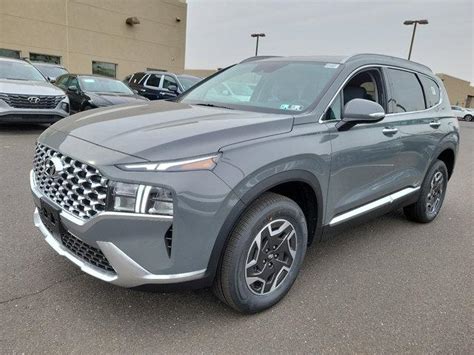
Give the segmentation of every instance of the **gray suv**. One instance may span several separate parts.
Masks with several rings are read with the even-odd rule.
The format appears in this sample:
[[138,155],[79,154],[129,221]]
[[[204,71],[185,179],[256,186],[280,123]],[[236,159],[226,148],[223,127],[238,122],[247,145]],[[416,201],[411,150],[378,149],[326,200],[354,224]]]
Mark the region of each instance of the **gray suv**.
[[22,60],[7,58],[0,58],[0,123],[53,123],[69,115],[69,100],[62,90],[53,85],[31,64]]
[[[425,66],[398,58],[366,54],[349,57],[294,57],[254,58],[225,69],[201,82],[174,102],[135,103],[76,114],[51,126],[38,139],[31,178],[35,207],[34,221],[51,247],[93,277],[124,287],[212,287],[221,300],[241,312],[252,313],[271,307],[284,297],[297,277],[308,245],[326,238],[338,229],[401,207],[410,220],[426,223],[435,219],[441,208],[458,149],[459,129],[442,82]],[[222,86],[233,87],[232,91],[222,90]]]

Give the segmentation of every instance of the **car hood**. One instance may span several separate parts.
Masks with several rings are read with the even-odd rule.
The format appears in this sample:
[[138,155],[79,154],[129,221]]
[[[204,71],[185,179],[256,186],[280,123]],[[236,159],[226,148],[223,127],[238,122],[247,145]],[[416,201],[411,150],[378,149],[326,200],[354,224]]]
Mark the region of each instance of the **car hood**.
[[125,95],[108,93],[85,92],[89,97],[100,106],[107,106],[127,103],[139,101],[145,101],[146,99],[138,95]]
[[57,87],[48,82],[36,81],[10,80],[4,79],[0,79],[0,92],[3,93],[19,94],[24,95],[65,95],[63,91]]
[[259,113],[199,106],[164,101],[152,102],[137,102],[136,104],[122,105],[88,111],[73,115],[54,124],[51,128],[92,143],[127,154],[151,161],[173,160],[214,153],[224,146],[267,136],[279,134],[291,131],[293,124],[293,117],[288,115]]

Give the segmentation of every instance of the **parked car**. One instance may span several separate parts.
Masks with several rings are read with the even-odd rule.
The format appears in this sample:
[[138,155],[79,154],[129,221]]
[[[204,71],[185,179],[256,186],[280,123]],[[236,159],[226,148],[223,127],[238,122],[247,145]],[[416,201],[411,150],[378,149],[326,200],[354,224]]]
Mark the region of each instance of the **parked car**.
[[458,106],[451,106],[452,111],[455,116],[459,119],[467,121],[472,121],[474,115],[472,110]]
[[64,74],[68,74],[68,70],[63,66],[59,64],[46,63],[42,62],[31,62],[50,82],[54,83],[58,77]]
[[203,79],[186,74],[178,75],[168,72],[152,71],[141,72],[135,73],[129,77],[128,84],[131,88],[137,91],[141,95],[151,100],[173,99]]
[[[192,88],[175,102],[162,101],[143,105],[107,108],[93,114],[87,112],[75,115],[54,125],[38,138],[31,179],[35,206],[34,221],[52,248],[94,277],[119,286],[212,287],[222,301],[241,312],[253,313],[271,307],[284,297],[297,277],[308,245],[326,238],[339,229],[401,207],[408,219],[422,223],[434,221],[441,209],[458,151],[459,129],[442,82],[424,65],[387,56],[363,54],[350,57],[290,57],[255,59],[228,68]],[[243,101],[230,95],[217,96],[213,94],[217,87],[235,81],[246,82],[253,91],[249,100]]]
[[66,74],[59,77],[56,82],[56,85],[65,91],[69,98],[71,107],[71,113],[74,113],[95,108],[134,102],[143,102],[148,100],[132,91],[129,87],[119,80],[100,76],[91,75]]
[[0,123],[53,123],[69,115],[69,101],[66,95],[59,89],[47,81],[45,77],[31,64],[23,60],[8,58],[0,58]]

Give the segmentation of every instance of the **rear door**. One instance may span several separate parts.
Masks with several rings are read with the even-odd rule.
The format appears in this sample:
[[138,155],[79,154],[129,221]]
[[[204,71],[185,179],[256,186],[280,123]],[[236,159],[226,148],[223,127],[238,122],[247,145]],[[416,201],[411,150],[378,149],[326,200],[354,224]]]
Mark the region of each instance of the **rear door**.
[[388,115],[398,130],[401,146],[399,159],[400,163],[400,172],[399,181],[406,186],[420,186],[428,167],[432,159],[439,142],[447,132],[447,121],[440,116],[440,90],[436,82],[426,75],[398,68],[386,68],[386,74],[389,84]]
[[141,95],[146,97],[151,100],[156,100],[160,99],[161,83],[164,75],[151,73],[147,77],[142,80],[143,82]]

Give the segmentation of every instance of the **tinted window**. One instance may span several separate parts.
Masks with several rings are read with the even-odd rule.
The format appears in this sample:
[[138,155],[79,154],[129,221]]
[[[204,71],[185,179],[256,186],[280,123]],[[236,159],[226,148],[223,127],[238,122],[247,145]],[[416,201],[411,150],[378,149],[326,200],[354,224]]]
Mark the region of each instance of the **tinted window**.
[[79,85],[78,82],[77,77],[72,77],[69,82],[68,85],[68,87],[71,87],[72,86],[76,88],[77,89],[79,89]]
[[56,82],[56,85],[61,88],[66,89],[67,87],[67,82],[69,77],[68,75],[64,75],[60,77],[59,77]]
[[117,65],[113,63],[112,63],[93,61],[92,64],[92,73],[94,74],[106,76],[114,78],[116,77],[116,69]]
[[166,75],[164,78],[163,84],[163,88],[168,89],[168,88],[170,85],[174,85],[177,86],[177,82],[176,81],[173,77]]
[[145,75],[145,73],[139,72],[141,73],[136,73],[131,77],[130,82],[130,83],[134,84],[138,84],[142,79]]
[[440,100],[440,91],[438,86],[435,81],[423,75],[420,75],[419,78],[422,84],[425,93],[426,103],[427,107],[429,108],[434,106],[438,104]]
[[389,112],[394,113],[409,112],[421,110],[425,109],[425,101],[421,85],[416,75],[413,73],[401,70],[393,69],[387,69],[391,87],[391,96],[388,101],[389,105]]
[[161,75],[159,75],[151,74],[146,83],[146,85],[154,87],[159,87],[160,82],[161,78]]
[[178,76],[178,78],[181,84],[185,91],[200,81],[201,79],[196,77],[192,77],[186,76],[187,77],[182,76]]

